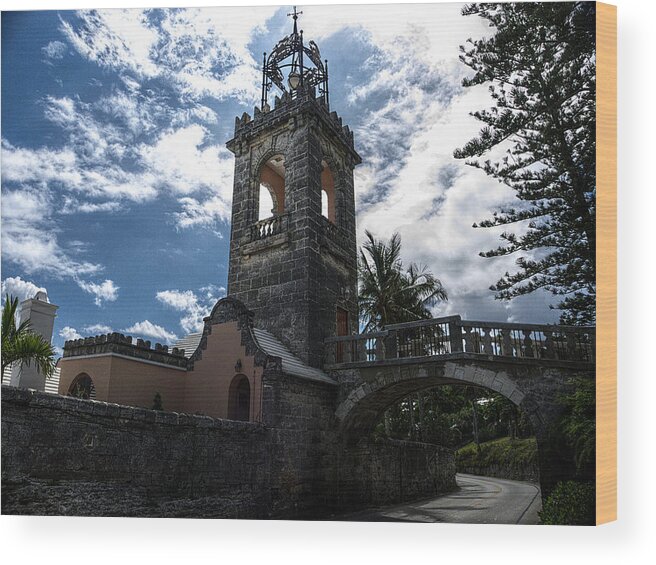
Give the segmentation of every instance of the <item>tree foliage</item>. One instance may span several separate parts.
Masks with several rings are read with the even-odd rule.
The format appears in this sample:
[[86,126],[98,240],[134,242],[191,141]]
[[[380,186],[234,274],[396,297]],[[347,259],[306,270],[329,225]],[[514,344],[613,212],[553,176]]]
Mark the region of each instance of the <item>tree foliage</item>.
[[476,412],[477,435],[480,443],[503,437],[518,438],[527,438],[533,435],[531,426],[525,414],[506,398],[496,393],[477,387],[456,386],[446,385],[440,387],[413,394],[392,406],[386,413],[386,421],[379,424],[377,432],[398,439],[410,439],[457,448],[463,445],[476,440],[474,412],[474,405]]
[[594,525],[596,520],[595,503],[595,487],[594,482],[565,481],[558,483],[545,502],[544,507],[539,513],[542,524],[551,525]]
[[[515,226],[514,231],[507,230],[501,236],[503,245],[480,254],[484,257],[497,257],[518,253],[517,272],[507,273],[491,288],[499,299],[510,299],[542,288],[558,296],[562,323],[585,324],[595,322],[595,119],[595,4],[588,2],[562,3],[476,3],[463,7],[463,15],[482,17],[495,31],[490,37],[469,41],[461,50],[460,60],[475,72],[462,83],[468,87],[487,84],[495,106],[471,114],[484,124],[478,135],[453,153],[514,190],[518,203],[495,212],[492,217],[473,227]],[[500,158],[481,160],[482,155],[490,153]]]
[[572,391],[561,398],[561,402],[565,407],[565,413],[561,422],[562,431],[568,446],[573,452],[577,475],[582,478],[589,479],[595,477],[596,429],[596,393],[594,380],[589,378],[575,378],[570,380]]
[[426,267],[412,263],[404,270],[401,258],[401,239],[398,233],[393,234],[389,242],[377,239],[367,230],[366,240],[360,251],[359,264],[359,303],[360,315],[366,331],[373,331],[390,324],[412,321],[431,317],[430,306],[448,299],[446,291],[440,281]]
[[16,362],[28,366],[34,362],[38,371],[48,378],[53,375],[55,368],[55,353],[51,344],[40,335],[32,331],[29,319],[17,326],[16,319],[18,304],[18,298],[6,295],[5,305],[2,311],[1,341],[2,345],[2,357],[1,366],[3,375],[6,368]]

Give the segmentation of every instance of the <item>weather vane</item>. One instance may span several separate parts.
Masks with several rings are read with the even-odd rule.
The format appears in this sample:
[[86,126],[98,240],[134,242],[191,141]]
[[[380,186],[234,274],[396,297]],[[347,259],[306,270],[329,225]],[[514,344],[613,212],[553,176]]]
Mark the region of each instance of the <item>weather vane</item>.
[[[283,93],[289,93],[293,98],[309,87],[317,87],[319,93],[327,107],[329,103],[328,96],[328,69],[327,60],[322,62],[319,49],[315,42],[311,41],[305,46],[303,40],[303,29],[299,32],[297,26],[298,17],[303,13],[294,6],[293,11],[286,14],[294,20],[292,33],[279,41],[268,56],[264,52],[263,63],[262,94],[262,110],[266,106],[269,92],[274,84]],[[312,65],[306,65],[308,61]],[[287,79],[285,83],[285,73]]]

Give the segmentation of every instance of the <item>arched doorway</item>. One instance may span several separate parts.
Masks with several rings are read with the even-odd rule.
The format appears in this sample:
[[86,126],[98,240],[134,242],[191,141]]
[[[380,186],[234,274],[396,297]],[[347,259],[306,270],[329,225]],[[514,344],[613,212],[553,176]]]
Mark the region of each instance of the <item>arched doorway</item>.
[[89,375],[85,373],[81,373],[73,380],[67,392],[67,395],[77,398],[84,399],[95,399],[96,395],[95,387],[93,381]]
[[242,374],[238,374],[233,379],[229,389],[228,410],[228,419],[242,421],[250,421],[250,403],[251,399],[250,388],[250,384],[246,376]]

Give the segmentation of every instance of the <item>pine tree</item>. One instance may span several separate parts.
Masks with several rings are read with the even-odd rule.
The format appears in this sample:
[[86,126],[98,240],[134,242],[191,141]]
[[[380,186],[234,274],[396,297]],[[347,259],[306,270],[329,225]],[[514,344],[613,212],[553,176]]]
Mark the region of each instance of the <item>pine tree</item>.
[[[503,243],[498,248],[479,254],[484,257],[497,257],[518,253],[517,272],[507,273],[491,288],[499,299],[510,299],[542,288],[560,297],[561,324],[587,324],[595,321],[595,192],[595,6],[593,2],[559,3],[473,3],[463,8],[462,15],[483,17],[496,32],[488,38],[468,41],[468,46],[461,46],[461,61],[475,72],[462,83],[467,87],[489,83],[494,107],[471,114],[484,124],[477,137],[453,153],[456,158],[466,158],[468,163],[512,188],[519,202],[514,206],[501,209],[475,227],[516,226],[514,233],[508,230],[502,234]],[[495,153],[505,149],[505,156],[495,161],[479,159],[494,148]]]

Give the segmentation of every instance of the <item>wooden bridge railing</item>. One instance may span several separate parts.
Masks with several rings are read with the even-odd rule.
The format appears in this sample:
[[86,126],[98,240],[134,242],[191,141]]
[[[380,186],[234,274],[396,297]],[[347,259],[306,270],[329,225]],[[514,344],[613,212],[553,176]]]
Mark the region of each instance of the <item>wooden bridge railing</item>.
[[355,363],[370,363],[395,359],[440,356],[462,353],[490,356],[595,363],[595,327],[520,324],[493,322],[466,321],[457,316],[446,317],[392,325],[388,326],[382,331],[365,334],[329,338],[325,340],[325,359],[328,366]]

